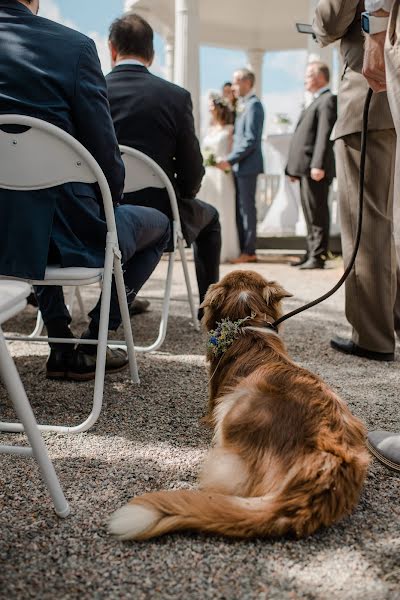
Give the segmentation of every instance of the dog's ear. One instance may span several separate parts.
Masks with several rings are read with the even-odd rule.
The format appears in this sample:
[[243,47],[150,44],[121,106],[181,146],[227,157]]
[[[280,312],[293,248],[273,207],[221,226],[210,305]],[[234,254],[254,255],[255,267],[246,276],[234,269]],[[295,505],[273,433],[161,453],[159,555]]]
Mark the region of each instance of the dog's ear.
[[271,282],[263,288],[262,294],[265,300],[267,305],[274,301],[276,302],[281,300],[286,297],[291,297],[294,295],[289,292],[285,290],[282,286],[275,282]]
[[224,296],[224,288],[217,283],[209,286],[204,300],[200,306],[200,308],[204,308],[208,306],[212,306],[216,307],[220,306],[223,300]]

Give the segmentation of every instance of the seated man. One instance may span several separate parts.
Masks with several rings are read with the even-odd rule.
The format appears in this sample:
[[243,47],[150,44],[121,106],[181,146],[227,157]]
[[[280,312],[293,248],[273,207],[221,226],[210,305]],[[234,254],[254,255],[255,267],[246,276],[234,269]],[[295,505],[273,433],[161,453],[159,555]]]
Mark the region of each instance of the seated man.
[[[111,113],[119,143],[138,149],[156,161],[167,174],[174,186],[176,192],[184,237],[189,245],[193,243],[196,272],[201,304],[209,285],[218,281],[221,241],[221,234],[218,213],[214,207],[195,198],[200,186],[204,172],[202,156],[194,128],[191,98],[189,92],[150,73],[147,68],[151,65],[154,57],[153,30],[147,22],[136,14],[127,14],[113,22],[110,28],[109,44],[113,68],[112,72],[106,77]],[[123,202],[157,208],[171,218],[170,204],[166,191],[153,188],[149,188],[136,193],[125,195]],[[203,315],[199,309],[199,319]]]
[[[119,205],[124,183],[124,170],[109,110],[106,88],[94,42],[78,32],[37,16],[39,0],[0,0],[0,52],[2,57],[0,69],[0,113],[24,114],[48,121],[68,132],[81,142],[96,159],[107,178],[115,205],[115,216],[123,262],[128,301],[132,301],[159,261],[170,235],[168,219],[158,211],[148,208]],[[101,267],[104,262],[106,224],[97,187],[82,183],[73,183],[39,191],[23,192],[0,189],[0,274],[38,279],[43,278],[47,264],[56,263],[64,267],[82,266]],[[79,380],[94,378],[96,358],[96,346],[51,344],[46,376]],[[62,288],[53,286],[36,288],[39,307],[50,337],[73,337],[69,327],[71,318],[65,305]],[[120,370],[128,364],[126,351],[108,349],[106,367],[107,372]],[[113,283],[109,328],[115,330],[121,321],[116,289]],[[100,302],[90,313],[91,321],[83,337],[95,339],[98,334],[100,307]]]

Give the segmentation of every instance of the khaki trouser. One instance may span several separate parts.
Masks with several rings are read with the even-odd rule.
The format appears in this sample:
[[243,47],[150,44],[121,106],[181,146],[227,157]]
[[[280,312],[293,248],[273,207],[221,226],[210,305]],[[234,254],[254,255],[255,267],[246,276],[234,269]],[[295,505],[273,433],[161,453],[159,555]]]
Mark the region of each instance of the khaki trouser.
[[[369,132],[365,172],[363,225],[360,245],[354,268],[345,283],[346,316],[353,328],[352,339],[355,343],[363,348],[378,352],[393,352],[395,345],[395,329],[400,331],[400,319],[395,318],[395,312],[400,314],[396,306],[397,281],[396,272],[396,253],[393,234],[393,183],[396,141],[396,135],[393,129]],[[359,167],[360,159],[361,133],[353,133],[337,140],[335,148],[341,223],[342,248],[345,266],[347,266],[354,246],[357,224]]]
[[399,265],[400,263],[400,15],[399,2],[396,0],[393,5],[387,35],[385,49],[386,72],[387,82],[387,92],[389,103],[395,126],[398,138],[396,154],[396,160],[394,190],[394,207],[393,212],[395,241]]

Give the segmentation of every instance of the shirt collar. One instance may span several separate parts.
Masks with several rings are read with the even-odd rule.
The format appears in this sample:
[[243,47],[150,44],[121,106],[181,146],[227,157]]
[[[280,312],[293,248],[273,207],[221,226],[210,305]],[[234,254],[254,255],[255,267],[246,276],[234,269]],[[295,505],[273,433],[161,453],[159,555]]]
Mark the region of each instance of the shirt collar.
[[313,99],[316,99],[321,95],[330,89],[329,86],[325,86],[321,88],[318,91],[313,94]]
[[241,100],[244,104],[248,100],[254,95],[254,89],[252,88],[245,96],[241,97]]
[[126,65],[133,65],[146,67],[146,66],[142,61],[135,59],[124,59],[117,62],[116,62],[115,66]]

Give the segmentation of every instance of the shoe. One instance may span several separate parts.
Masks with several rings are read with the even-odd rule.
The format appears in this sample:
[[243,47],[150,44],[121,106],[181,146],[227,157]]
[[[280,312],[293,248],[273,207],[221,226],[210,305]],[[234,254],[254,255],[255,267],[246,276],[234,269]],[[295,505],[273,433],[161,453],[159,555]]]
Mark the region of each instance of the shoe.
[[304,263],[300,265],[299,269],[303,270],[318,269],[324,269],[325,263],[325,261],[321,259],[315,258],[308,258]]
[[361,347],[357,345],[351,340],[347,340],[343,338],[336,336],[335,338],[331,339],[330,344],[331,347],[336,350],[343,353],[357,356],[373,360],[390,362],[394,361],[394,353],[385,353],[372,351]]
[[[62,351],[51,349],[50,355],[46,365],[46,377],[50,379],[63,379],[77,381],[88,381],[95,378],[96,364],[96,353],[85,353],[81,345],[76,348],[73,352],[67,351]],[[105,373],[113,373],[121,371],[126,368],[129,362],[127,354],[123,349],[107,347],[106,356]]]
[[150,303],[148,300],[139,298],[135,298],[131,304],[129,308],[129,313],[131,316],[143,313],[147,311],[150,305]]
[[400,472],[400,434],[396,434],[392,432],[384,431],[371,431],[368,435],[366,443],[368,449],[377,459],[390,469]]
[[258,262],[258,260],[257,255],[253,254],[253,255],[242,253],[239,257],[235,259],[232,259],[228,262],[231,264],[250,263],[254,263]]
[[301,265],[305,264],[309,259],[308,255],[306,253],[303,257],[296,261],[292,261],[291,260],[290,265],[294,267],[298,267]]

